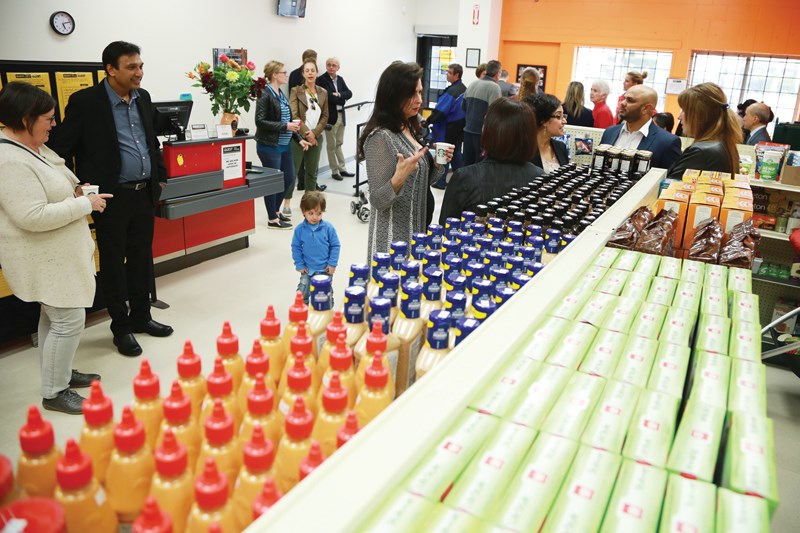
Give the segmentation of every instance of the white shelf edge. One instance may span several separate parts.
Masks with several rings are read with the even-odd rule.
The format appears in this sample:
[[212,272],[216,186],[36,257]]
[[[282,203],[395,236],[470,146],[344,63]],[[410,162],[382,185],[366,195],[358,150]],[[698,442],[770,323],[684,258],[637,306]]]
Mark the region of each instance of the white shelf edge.
[[787,234],[774,231],[770,230],[759,229],[757,230],[763,238],[773,239],[776,240],[789,241],[789,235]]
[[800,186],[784,184],[780,182],[756,180],[757,179],[751,179],[750,182],[751,187],[755,186],[764,188],[769,189],[781,190],[791,192],[800,193]]

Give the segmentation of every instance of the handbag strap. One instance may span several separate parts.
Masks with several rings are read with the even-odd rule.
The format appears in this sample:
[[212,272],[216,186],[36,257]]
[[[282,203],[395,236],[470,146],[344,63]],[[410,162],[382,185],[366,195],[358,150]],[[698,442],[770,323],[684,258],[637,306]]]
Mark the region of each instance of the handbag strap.
[[52,166],[44,159],[28,149],[12,141],[5,139],[0,139],[0,144],[6,144],[14,146],[25,152],[29,154],[36,159],[41,162],[52,168]]

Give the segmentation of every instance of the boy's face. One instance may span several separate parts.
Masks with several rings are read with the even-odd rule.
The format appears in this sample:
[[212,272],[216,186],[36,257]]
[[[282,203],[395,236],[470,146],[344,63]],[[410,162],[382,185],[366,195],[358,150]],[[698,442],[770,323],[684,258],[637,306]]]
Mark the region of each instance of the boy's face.
[[318,224],[322,220],[323,212],[319,207],[317,207],[310,210],[304,211],[303,210],[303,214],[307,222],[313,225]]

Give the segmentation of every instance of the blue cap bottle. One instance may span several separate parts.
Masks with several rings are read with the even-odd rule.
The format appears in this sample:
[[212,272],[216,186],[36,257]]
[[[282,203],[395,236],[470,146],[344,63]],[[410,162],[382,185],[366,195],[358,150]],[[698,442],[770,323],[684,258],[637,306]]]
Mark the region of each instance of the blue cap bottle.
[[476,213],[472,211],[462,211],[461,217],[460,222],[461,220],[461,231],[470,231],[471,227],[475,222],[476,218]]
[[391,303],[391,307],[396,307],[397,305],[398,295],[400,283],[400,276],[396,273],[391,271],[382,274],[379,280],[379,285],[378,294],[383,297],[389,299]]
[[518,255],[523,259],[523,263],[526,268],[529,263],[535,262],[536,258],[536,251],[532,245],[526,245],[521,247],[518,251]]
[[462,246],[472,246],[474,239],[472,233],[462,231],[455,234],[457,242]]
[[430,313],[427,326],[427,344],[433,349],[439,350],[448,348],[449,344],[449,331],[452,319],[451,313],[446,310],[435,310]]
[[443,271],[436,267],[428,267],[423,270],[422,278],[423,288],[423,297],[429,301],[437,301],[441,300],[441,294],[443,279]]
[[311,277],[310,282],[310,292],[309,301],[313,309],[317,311],[326,311],[332,309],[332,280],[331,276],[318,274]]
[[514,232],[518,232],[522,233],[524,224],[520,221],[516,220],[509,220],[506,224],[507,233]]
[[481,322],[485,320],[494,313],[497,307],[497,305],[491,297],[487,299],[482,299],[477,301],[473,301],[472,306],[472,313],[474,318]]
[[487,228],[486,224],[476,222],[470,225],[469,231],[472,235],[477,236],[485,234]]
[[489,269],[489,280],[493,282],[497,286],[503,287],[507,286],[510,278],[510,271],[504,267],[491,266]]
[[535,224],[530,224],[526,227],[526,231],[525,233],[529,243],[533,237],[540,236],[542,235],[542,226]]
[[453,291],[446,293],[445,304],[446,310],[450,311],[453,323],[459,318],[465,316],[467,297],[462,291]]
[[410,256],[414,259],[420,261],[423,259],[423,255],[427,248],[428,239],[426,233],[413,233],[412,236],[410,248]]
[[484,235],[474,238],[473,242],[474,246],[478,248],[481,259],[482,259],[486,251],[493,249],[493,241],[491,237]]
[[506,242],[509,242],[513,244],[515,253],[516,254],[521,246],[523,245],[524,237],[523,233],[520,231],[511,231],[506,234]]
[[382,323],[382,327],[383,333],[388,335],[390,330],[390,323],[391,301],[387,298],[380,296],[370,299],[369,325],[373,325],[379,319]]
[[459,272],[455,271],[445,275],[444,280],[444,287],[447,292],[464,292],[466,284],[466,276],[465,276]]
[[444,242],[443,247],[444,248],[442,260],[446,262],[449,257],[460,257],[461,253],[461,245],[455,240],[448,240]]
[[444,237],[448,240],[455,240],[455,233],[460,231],[461,223],[460,219],[455,217],[449,217],[445,219],[444,233]]
[[490,267],[493,266],[502,266],[504,263],[502,254],[498,252],[492,251],[487,251],[484,255],[483,262]]
[[495,287],[494,300],[498,307],[502,306],[508,299],[516,293],[516,290],[509,286],[503,287]]
[[352,324],[358,324],[364,322],[366,291],[363,287],[357,286],[353,286],[345,288],[344,301],[344,317],[346,322]]
[[468,279],[467,285],[469,290],[472,288],[472,284],[475,280],[480,279],[484,279],[486,276],[487,267],[483,263],[478,260],[470,260],[464,268],[465,275]]
[[545,266],[543,263],[539,262],[535,262],[529,267],[526,273],[528,276],[533,277],[541,271]]
[[379,275],[386,272],[390,271],[391,267],[391,258],[390,254],[382,252],[374,252],[372,260],[372,267],[371,276],[372,280],[375,284],[379,284]]
[[459,257],[455,256],[451,256],[445,260],[442,266],[445,274],[445,279],[449,273],[453,272],[462,273],[462,268],[463,260]]
[[490,227],[487,232],[487,236],[492,237],[493,248],[496,249],[500,242],[502,242],[505,237],[505,232],[502,226],[498,227]]
[[511,286],[514,290],[518,291],[519,290],[532,279],[530,275],[524,274],[512,274]]
[[407,282],[411,282],[420,283],[420,279],[422,267],[422,262],[415,260],[408,260],[403,263],[400,271],[401,275],[401,285]]
[[391,265],[392,269],[398,272],[401,271],[402,263],[408,259],[408,243],[404,241],[393,241],[390,245]]
[[483,279],[478,279],[473,282],[471,291],[473,306],[477,300],[486,299],[492,299],[494,295],[494,289],[495,283],[489,280]]
[[498,228],[503,229],[504,225],[504,223],[503,219],[496,217],[490,217],[492,218],[488,218],[487,223],[488,229],[490,230],[494,228]]
[[464,261],[477,260],[481,257],[481,251],[477,247],[473,246],[464,246],[461,250],[461,257]]
[[462,317],[456,321],[455,334],[455,340],[454,345],[456,346],[469,336],[480,324],[480,322],[473,318]]
[[440,251],[442,246],[443,239],[444,229],[441,225],[437,224],[430,224],[427,231],[428,239],[428,249],[433,250]]
[[525,261],[524,258],[517,255],[518,256],[507,257],[505,268],[509,270],[510,273],[525,273],[526,271]]
[[369,280],[369,272],[370,268],[368,264],[361,263],[351,264],[349,278],[348,286],[357,286],[366,288]]
[[565,247],[573,242],[577,237],[575,234],[570,231],[570,232],[563,235],[562,238],[562,244],[561,249],[565,248]]
[[402,316],[409,319],[414,319],[419,318],[423,288],[421,284],[414,282],[407,282],[402,285],[400,296],[400,311]]
[[440,251],[436,250],[427,250],[424,254],[422,261],[423,265],[423,269],[431,266],[438,267],[441,265],[441,255]]
[[547,234],[548,236],[545,242],[545,251],[551,254],[556,254],[560,252],[561,246],[561,231],[556,229],[547,229]]
[[544,250],[545,242],[544,238],[540,236],[535,236],[532,241],[532,245],[535,251],[535,257],[534,259],[536,263],[541,261],[542,254]]
[[503,241],[498,244],[496,251],[500,253],[504,261],[509,257],[515,256],[517,252],[514,243]]

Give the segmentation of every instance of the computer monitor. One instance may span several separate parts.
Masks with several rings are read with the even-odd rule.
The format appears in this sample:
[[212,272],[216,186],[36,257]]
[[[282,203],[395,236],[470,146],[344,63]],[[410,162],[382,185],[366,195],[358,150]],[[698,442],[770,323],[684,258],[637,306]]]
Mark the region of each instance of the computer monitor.
[[190,115],[193,103],[191,100],[178,100],[180,101],[158,102],[153,102],[154,114],[154,128],[157,136],[170,136],[175,135],[177,140],[185,140],[185,132],[188,127]]

